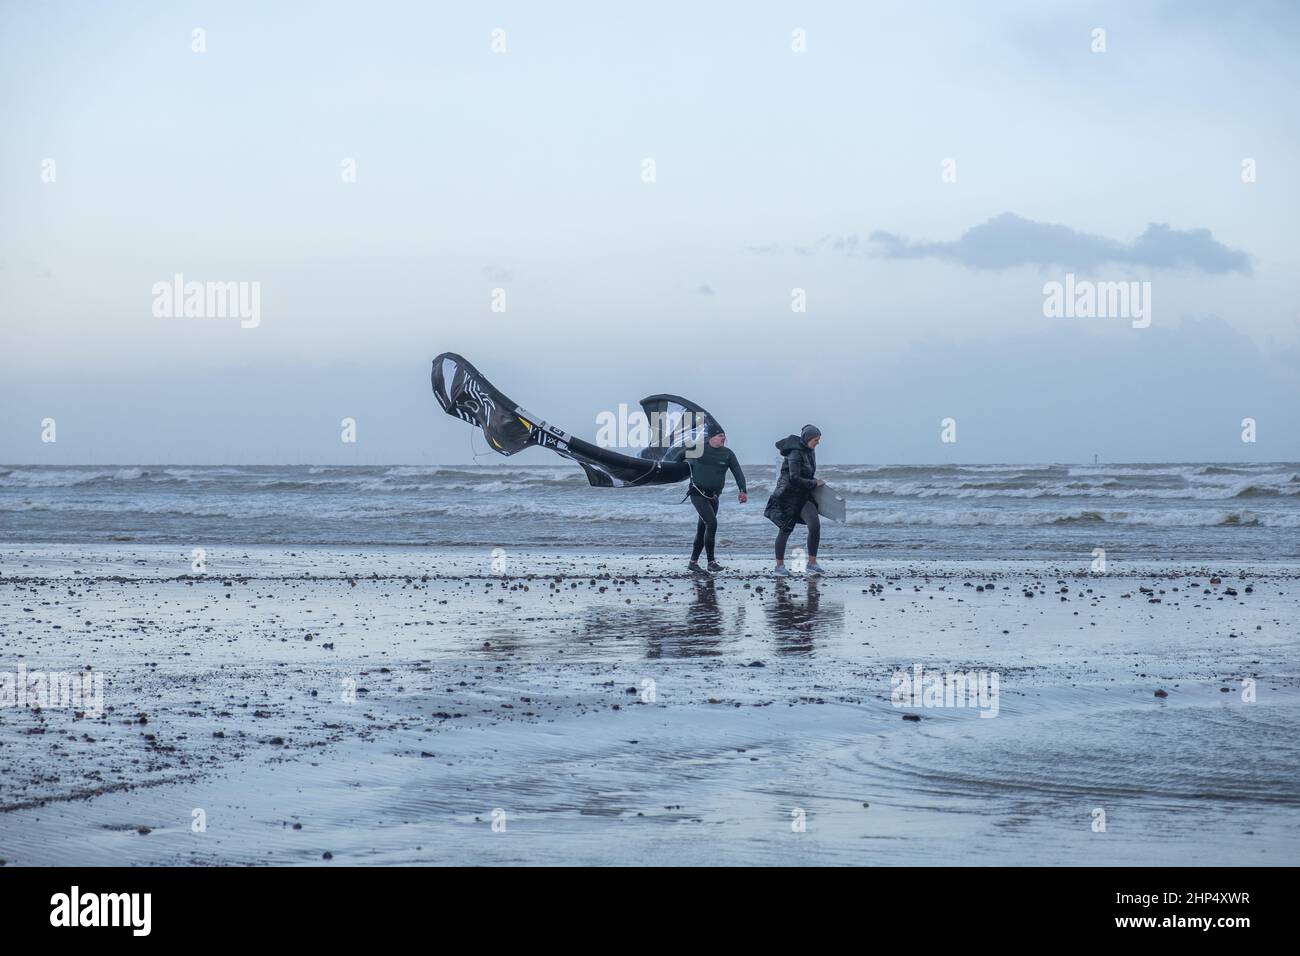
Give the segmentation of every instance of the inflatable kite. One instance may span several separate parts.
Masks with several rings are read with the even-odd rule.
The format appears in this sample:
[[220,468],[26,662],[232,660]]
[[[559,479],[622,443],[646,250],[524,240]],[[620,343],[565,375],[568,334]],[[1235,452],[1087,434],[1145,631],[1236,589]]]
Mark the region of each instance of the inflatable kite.
[[704,408],[679,396],[664,394],[649,396],[640,402],[649,426],[649,445],[637,454],[625,454],[579,439],[520,407],[487,380],[472,364],[458,354],[447,352],[433,360],[432,388],[443,411],[481,429],[492,449],[508,457],[532,445],[547,448],[580,464],[593,487],[620,487],[669,484],[687,480],[690,476],[689,451],[702,448],[707,437],[724,430]]

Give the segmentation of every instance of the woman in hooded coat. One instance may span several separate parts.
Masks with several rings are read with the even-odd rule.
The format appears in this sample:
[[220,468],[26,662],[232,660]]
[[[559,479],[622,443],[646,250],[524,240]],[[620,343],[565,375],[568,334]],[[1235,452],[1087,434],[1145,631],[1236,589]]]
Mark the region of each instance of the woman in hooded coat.
[[820,535],[820,520],[816,506],[812,499],[812,492],[825,483],[815,477],[816,465],[815,449],[821,439],[821,432],[815,425],[804,425],[800,435],[791,435],[777,442],[776,447],[782,453],[783,459],[778,480],[765,509],[765,516],[778,527],[775,549],[777,576],[790,576],[784,565],[785,550],[790,534],[797,524],[805,524],[808,529],[807,551],[808,555],[807,573],[819,576],[823,571],[816,559]]

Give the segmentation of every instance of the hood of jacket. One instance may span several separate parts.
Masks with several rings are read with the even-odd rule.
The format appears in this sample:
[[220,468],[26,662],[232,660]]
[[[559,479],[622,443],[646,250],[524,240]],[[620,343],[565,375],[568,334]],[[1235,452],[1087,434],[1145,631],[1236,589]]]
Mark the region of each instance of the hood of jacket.
[[783,454],[796,449],[806,447],[801,437],[797,435],[792,434],[787,437],[776,442],[775,447]]

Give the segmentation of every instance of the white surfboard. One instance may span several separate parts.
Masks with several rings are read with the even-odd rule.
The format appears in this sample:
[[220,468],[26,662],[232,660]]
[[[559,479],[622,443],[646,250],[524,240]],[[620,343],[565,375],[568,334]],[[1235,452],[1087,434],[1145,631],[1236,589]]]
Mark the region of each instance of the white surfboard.
[[813,491],[812,499],[820,516],[845,523],[847,507],[845,499],[835,494],[829,485],[823,485]]

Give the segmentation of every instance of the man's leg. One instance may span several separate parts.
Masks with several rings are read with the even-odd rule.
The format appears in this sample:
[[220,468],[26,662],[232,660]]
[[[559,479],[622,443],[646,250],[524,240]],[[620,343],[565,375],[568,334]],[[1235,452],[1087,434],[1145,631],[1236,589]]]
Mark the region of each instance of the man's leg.
[[704,549],[707,535],[711,544],[712,537],[709,533],[710,524],[716,530],[716,517],[709,500],[692,489],[688,495],[699,516],[691,557],[691,563],[697,562],[701,553]]
[[707,501],[710,507],[712,520],[707,525],[704,542],[708,561],[712,564],[715,560],[715,542],[718,525],[717,514],[720,502],[720,496]]
[[691,563],[697,562],[703,549],[706,527],[702,519],[698,520],[690,558]]

